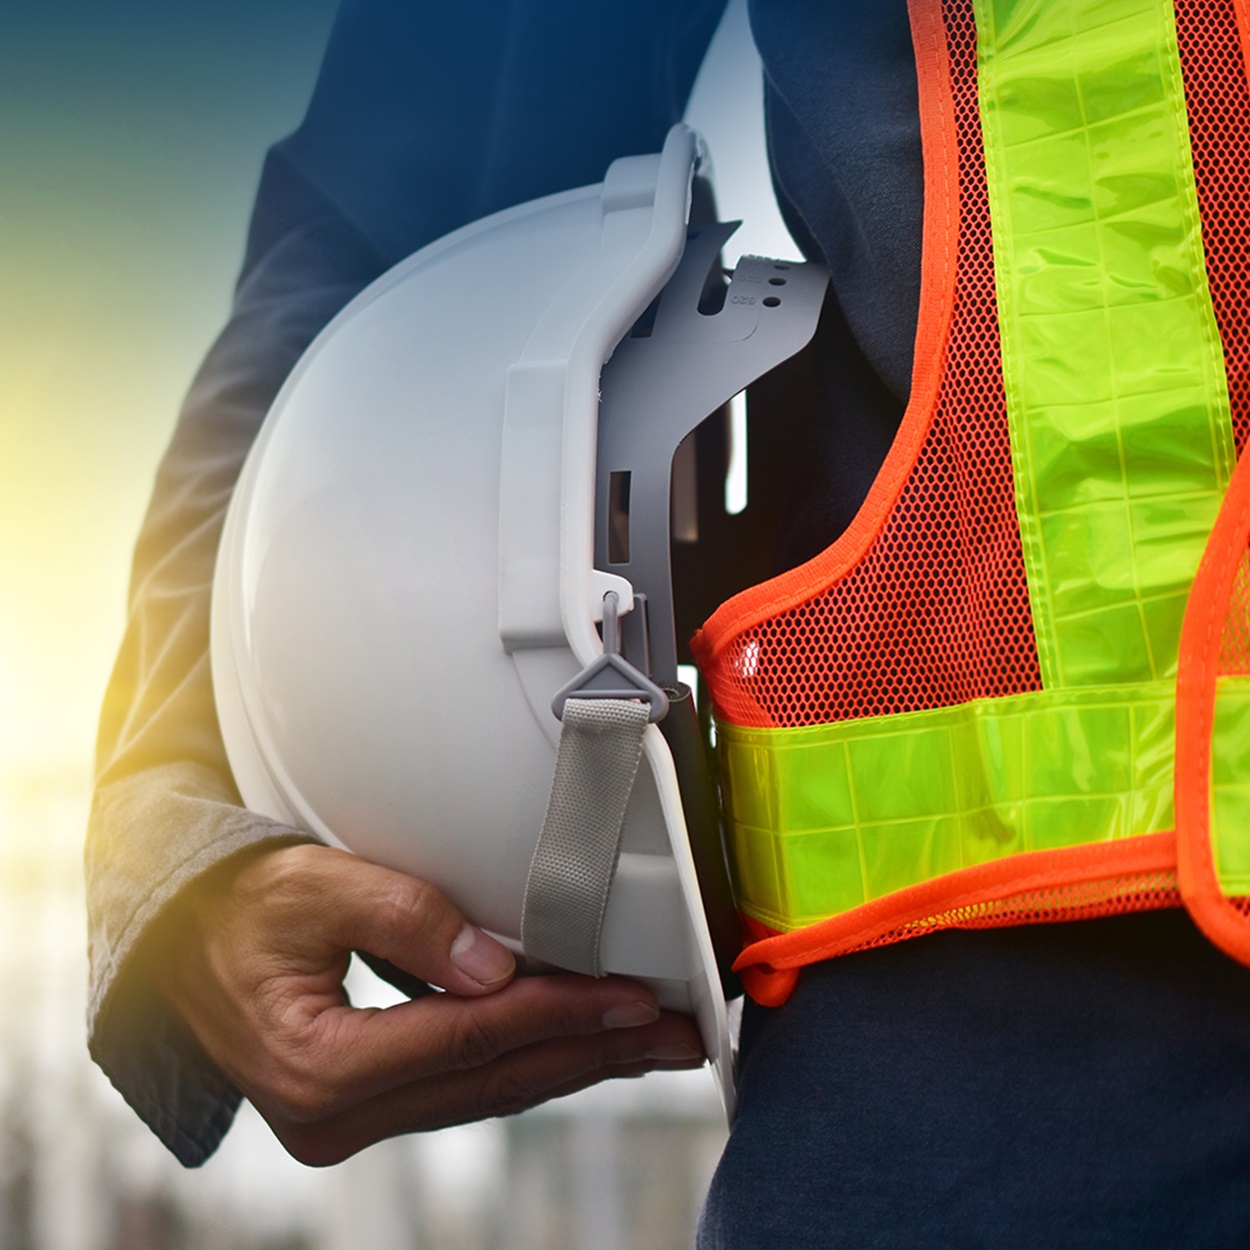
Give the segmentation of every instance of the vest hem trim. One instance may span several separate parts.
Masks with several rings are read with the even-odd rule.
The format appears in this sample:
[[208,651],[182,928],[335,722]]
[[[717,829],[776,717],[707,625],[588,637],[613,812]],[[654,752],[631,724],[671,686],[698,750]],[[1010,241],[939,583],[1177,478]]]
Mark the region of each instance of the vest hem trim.
[[747,915],[744,919],[750,940],[734,964],[751,996],[764,1005],[778,1005],[789,997],[801,966],[946,928],[992,927],[995,921],[971,913],[1030,895],[1088,886],[1094,896],[1087,905],[1039,907],[1034,917],[1012,911],[1010,924],[1052,922],[1061,910],[1071,919],[1181,905],[1176,885],[1177,835],[1169,831],[1078,847],[1024,853],[1002,861],[973,866],[903,890],[791,933],[777,933]]

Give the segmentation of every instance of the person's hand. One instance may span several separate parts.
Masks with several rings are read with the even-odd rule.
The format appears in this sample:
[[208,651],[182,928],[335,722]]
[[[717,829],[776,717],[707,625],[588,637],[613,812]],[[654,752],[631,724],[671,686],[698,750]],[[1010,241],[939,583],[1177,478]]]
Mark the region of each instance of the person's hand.
[[[639,1075],[653,1068],[693,1067],[703,1061],[697,1028],[685,1017],[660,1013],[650,992],[627,980],[562,974],[514,978],[515,962],[507,949],[466,921],[438,890],[423,882],[323,846],[298,845],[262,850],[231,861],[188,894],[158,956],[158,983],[213,1060],[256,1106],[290,1154],[308,1165],[332,1164],[385,1137],[510,1113],[611,1077]],[[352,950],[364,950],[445,991],[383,1009],[350,1007],[342,984]]]

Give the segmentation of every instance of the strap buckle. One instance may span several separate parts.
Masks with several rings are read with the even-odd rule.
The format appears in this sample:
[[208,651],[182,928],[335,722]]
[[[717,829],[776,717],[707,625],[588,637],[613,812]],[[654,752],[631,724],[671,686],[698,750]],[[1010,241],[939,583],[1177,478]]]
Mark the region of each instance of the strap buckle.
[[609,591],[603,597],[603,653],[556,693],[551,704],[553,715],[563,721],[565,705],[569,699],[633,699],[649,704],[649,723],[659,722],[667,713],[669,702],[666,692],[625,659],[623,655],[619,619],[619,597],[615,591]]

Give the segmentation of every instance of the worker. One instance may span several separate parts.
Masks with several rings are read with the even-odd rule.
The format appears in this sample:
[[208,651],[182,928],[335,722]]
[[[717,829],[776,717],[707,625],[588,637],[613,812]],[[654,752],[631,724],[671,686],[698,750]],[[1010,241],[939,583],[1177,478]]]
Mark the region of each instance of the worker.
[[[1014,876],[1022,854],[1067,846],[1088,810],[1030,824],[1058,841],[1017,843],[1009,821],[988,851],[973,812],[1024,810],[1024,793],[958,792],[968,759],[920,773],[936,748],[901,718],[943,730],[956,709],[1074,687],[1079,708],[1135,677],[1101,678],[1144,637],[1152,683],[1175,676],[1186,585],[1135,597],[1137,634],[1111,613],[1080,634],[1061,597],[1121,581],[1124,525],[1082,529],[1075,517],[1107,483],[1076,457],[1048,480],[1072,498],[1016,497],[1062,449],[1059,407],[1136,393],[1098,357],[1098,319],[1126,293],[1202,291],[1208,303],[1139,355],[1171,367],[1170,346],[1192,333],[1204,401],[1174,406],[1199,421],[1141,449],[1147,468],[1196,447],[1197,512],[1211,529],[1245,429],[1238,353],[1246,263],[1230,220],[1249,115],[1234,0],[1009,3],[917,0],[858,6],[755,0],[751,22],[764,65],[773,187],[803,252],[830,266],[833,294],[816,339],[822,373],[807,440],[794,450],[772,598],[749,589],[710,619],[695,643],[721,718],[727,762],[755,730],[809,729],[877,769],[857,778],[897,827],[878,865],[838,863],[832,838],[793,894],[773,890],[742,848],[753,791],[724,778],[743,909],[751,929],[736,1122],[703,1212],[701,1246],[1155,1246],[1242,1244],[1250,1230],[1249,1036],[1245,969],[1207,941],[1183,909],[1166,852],[1168,780],[1094,789],[1127,797],[1130,886],[1033,898]],[[610,1075],[697,1063],[697,1033],[630,982],[512,977],[512,958],[428,885],[353,859],[238,807],[216,724],[207,660],[209,587],[217,538],[232,484],[271,398],[307,343],[350,296],[417,247],[488,211],[597,178],[616,154],[656,150],[683,104],[721,4],[489,5],[480,13],[351,0],[342,9],[306,120],[267,160],[231,319],[197,378],[160,474],[137,554],[131,620],[105,711],[87,865],[92,914],[93,1052],[138,1111],[186,1164],[211,1154],[245,1094],[298,1158],[331,1162],[382,1137],[515,1109]],[[350,950],[451,993],[415,999],[385,1024],[344,1004],[340,981]],[[1205,538],[1134,495],[1138,448],[1110,434],[1127,493],[1091,502],[1154,531],[1156,547],[1186,550],[1193,581]],[[1072,714],[1056,730],[1028,708],[1013,724],[1038,728],[1039,749],[1081,724],[1084,773],[1097,778],[1117,747],[1107,720]],[[1006,446],[1004,383],[1012,406],[1050,384],[1053,419],[1022,454]],[[933,884],[967,869],[970,845],[1009,882],[961,912]],[[1020,241],[1052,210],[1111,194],[1116,208],[1028,251]],[[1026,282],[1037,257],[1079,268],[1095,301],[1074,335],[1073,284]],[[1130,151],[1168,167],[1139,164],[1094,185],[1089,156]],[[760,637],[775,666],[759,680],[731,658]],[[789,611],[806,622],[783,663],[773,642]],[[1053,577],[1040,612],[1027,566],[1040,551]],[[1155,247],[1182,224],[1188,271]],[[1096,532],[1113,545],[1106,561],[1068,534]],[[1140,348],[1150,337],[1128,315],[1116,340]],[[894,907],[908,889],[939,900],[929,911]],[[1011,163],[1025,150],[1044,152],[1037,168]],[[1146,713],[1129,712],[1131,748]],[[846,726],[872,717],[878,737]],[[1194,262],[1199,219],[1207,260]]]

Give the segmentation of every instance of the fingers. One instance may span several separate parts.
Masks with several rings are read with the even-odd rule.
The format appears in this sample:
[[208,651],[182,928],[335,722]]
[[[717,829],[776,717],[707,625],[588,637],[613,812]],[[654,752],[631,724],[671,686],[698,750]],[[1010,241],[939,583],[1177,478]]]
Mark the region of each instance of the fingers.
[[[599,981],[568,974],[520,979],[495,994],[470,1000],[442,994],[380,1010],[355,1010],[343,1007],[322,1012],[313,1024],[317,1034],[300,1051],[321,1115],[419,1080],[485,1069],[502,1056],[555,1039],[597,1038],[591,1047],[626,1047],[637,1057],[656,1039],[648,1029],[662,1019],[652,996],[642,987],[614,977]],[[691,1054],[702,1055],[697,1031],[689,1020],[678,1018],[676,1025],[666,1019],[662,1039],[682,1043]]]
[[515,972],[515,959],[507,948],[467,921],[460,911],[433,885],[401,873],[374,865],[347,853],[320,846],[303,846],[284,849],[281,863],[270,861],[269,870],[281,869],[288,889],[304,898],[304,917],[310,907],[321,913],[324,936],[344,949],[360,949],[385,959],[418,978],[460,995],[473,996],[493,992],[509,982]]
[[612,1031],[588,1037],[555,1039],[504,1055],[481,1068],[415,1081],[315,1121],[288,1119],[280,1108],[259,1106],[284,1146],[301,1162],[314,1166],[336,1163],[383,1138],[517,1112],[555,1097],[564,1096],[606,1079],[637,1076],[658,1068],[692,1068],[704,1062],[696,1035],[692,1040],[690,1022],[678,1016],[665,1016],[650,1026]]

